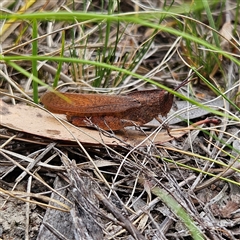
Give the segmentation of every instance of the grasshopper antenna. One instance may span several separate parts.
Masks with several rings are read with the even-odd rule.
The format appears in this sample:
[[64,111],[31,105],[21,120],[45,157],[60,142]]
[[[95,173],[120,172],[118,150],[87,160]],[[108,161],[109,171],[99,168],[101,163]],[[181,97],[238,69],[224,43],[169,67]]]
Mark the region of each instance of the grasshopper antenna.
[[[180,88],[188,83],[193,80],[192,77],[195,73],[196,72],[192,72],[187,78],[174,89],[174,91],[178,91]],[[202,68],[202,66],[197,69],[195,70],[197,71]]]

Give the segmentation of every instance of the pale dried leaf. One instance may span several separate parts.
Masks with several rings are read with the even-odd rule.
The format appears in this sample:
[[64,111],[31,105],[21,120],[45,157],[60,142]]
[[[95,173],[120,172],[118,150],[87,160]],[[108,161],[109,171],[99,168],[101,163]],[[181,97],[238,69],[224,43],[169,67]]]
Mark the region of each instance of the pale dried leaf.
[[[68,123],[62,121],[62,124],[58,121],[50,114],[38,108],[26,105],[21,104],[15,105],[9,105],[0,100],[1,111],[0,112],[1,121],[1,125],[15,130],[24,132],[48,138],[55,140],[74,141],[75,142],[77,138],[80,142],[90,144],[101,144],[103,143],[109,145],[122,145],[127,144],[136,145],[142,142],[146,138],[146,134],[142,132],[137,130],[127,129],[111,134],[109,132],[109,137],[105,136],[97,130],[89,128],[79,127],[75,127]],[[150,140],[146,140],[143,144],[144,145],[152,143],[152,141],[155,143],[161,143],[166,142],[172,139],[166,131],[162,131],[156,135],[153,135]],[[188,131],[186,130],[172,130],[171,133],[174,137],[179,138]],[[60,115],[54,115],[63,120],[65,119],[65,115],[58,116]],[[115,135],[118,139],[114,138]]]
[[220,34],[225,38],[220,38],[221,40],[221,47],[224,49],[228,47],[229,45],[229,41],[231,41],[232,37],[232,33],[233,27],[231,23],[232,22],[225,22],[220,31]]

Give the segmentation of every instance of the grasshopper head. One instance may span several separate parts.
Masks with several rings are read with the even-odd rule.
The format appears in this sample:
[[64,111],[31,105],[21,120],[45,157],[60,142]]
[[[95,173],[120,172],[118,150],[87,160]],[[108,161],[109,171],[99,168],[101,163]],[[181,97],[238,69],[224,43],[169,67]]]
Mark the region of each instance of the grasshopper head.
[[173,102],[174,95],[170,93],[165,91],[161,91],[159,97],[159,101],[160,109],[159,111],[162,116],[166,116],[169,112],[172,106]]

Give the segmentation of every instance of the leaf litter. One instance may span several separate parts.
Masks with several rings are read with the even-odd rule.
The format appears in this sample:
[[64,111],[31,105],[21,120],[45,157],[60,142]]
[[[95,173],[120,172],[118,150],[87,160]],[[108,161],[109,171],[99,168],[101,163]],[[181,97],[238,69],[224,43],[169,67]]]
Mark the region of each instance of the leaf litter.
[[[88,128],[77,128],[67,123],[64,116],[55,116],[29,104],[19,103],[13,105],[9,98],[2,94],[1,109],[1,184],[1,195],[0,238],[59,239],[187,239],[195,234],[186,224],[179,213],[170,204],[173,199],[178,210],[188,215],[201,239],[239,239],[239,207],[240,203],[239,188],[239,154],[237,150],[239,145],[239,124],[235,121],[225,118],[216,118],[206,111],[202,110],[193,111],[194,106],[182,101],[177,101],[178,109],[176,113],[170,112],[169,116],[181,115],[170,120],[171,132],[177,139],[172,139],[164,129],[152,133],[153,129],[160,124],[153,121],[142,128],[135,127],[119,132],[106,132]],[[178,56],[176,41],[174,36],[166,32],[157,32],[154,41],[154,45],[142,56],[136,71],[168,86],[185,78],[188,74],[186,61],[195,64],[195,60],[191,54],[189,60],[185,55],[188,49],[182,49],[183,59]],[[129,67],[128,59],[123,61],[126,51],[130,60],[140,48],[138,44],[143,36],[148,39],[153,30],[129,24],[123,27],[127,34],[123,34],[119,41],[118,63],[124,62],[123,67]],[[94,79],[95,75],[93,67],[85,66],[85,76],[81,75],[80,66],[65,64],[60,77],[60,84],[81,80]],[[21,97],[15,83],[22,85],[25,92],[31,94],[31,80],[7,67],[6,73],[13,84],[3,83],[1,92],[8,90]],[[11,44],[15,41],[13,31],[21,31],[21,25],[13,24],[13,29],[4,32],[3,52],[7,55],[10,48],[17,54],[24,53],[29,55],[29,44],[14,48]],[[42,40],[39,47],[44,53],[51,55],[59,52],[60,39],[57,32]],[[236,66],[225,60],[221,70],[217,65],[209,74],[215,84],[222,81],[222,72],[229,72],[228,76],[237,76]],[[104,46],[93,34],[88,37],[89,43],[76,42],[76,49],[85,47],[85,56],[94,59],[95,49]],[[207,96],[206,102],[215,98],[214,94],[198,79],[191,89],[186,90],[185,95],[193,91],[192,97],[203,95]],[[221,34],[226,38],[221,44],[224,49],[238,51],[227,44],[236,40],[232,34],[232,25],[226,21],[222,26]],[[49,62],[43,64],[38,73],[49,84],[57,72],[56,65]],[[142,90],[151,86],[134,79],[126,78],[124,83],[128,89]],[[145,7],[147,3],[142,1],[140,5],[123,0],[120,7],[126,11],[133,11]],[[226,102],[218,98],[208,105],[229,113],[231,108]],[[65,22],[56,22],[49,26],[53,32],[65,26]],[[108,79],[120,79],[120,75],[113,72]],[[80,88],[82,92],[89,91],[89,82]],[[101,25],[86,24],[86,29],[91,30]],[[187,124],[182,119],[197,123],[197,128]],[[88,11],[96,10],[97,4],[94,0]],[[39,28],[39,33],[43,33],[47,30],[43,24]],[[18,63],[27,70],[30,65],[23,62]],[[72,85],[68,91],[80,91]],[[60,0],[56,6],[66,6]],[[113,27],[111,42],[116,32]],[[26,40],[31,40],[28,35],[23,35]],[[174,25],[172,18],[167,24]],[[32,5],[30,11],[38,10]],[[41,94],[47,89],[39,88]],[[48,11],[48,5],[41,6]],[[231,0],[227,3],[235,6]],[[172,75],[177,77],[172,82]],[[150,140],[145,138],[151,134]],[[81,10],[83,6],[76,6]],[[217,5],[215,11],[220,10]],[[153,2],[151,7],[158,3]],[[80,50],[79,57],[83,56]],[[176,48],[169,51],[172,46]],[[70,35],[67,28],[66,33]],[[111,60],[105,56],[107,61]]]

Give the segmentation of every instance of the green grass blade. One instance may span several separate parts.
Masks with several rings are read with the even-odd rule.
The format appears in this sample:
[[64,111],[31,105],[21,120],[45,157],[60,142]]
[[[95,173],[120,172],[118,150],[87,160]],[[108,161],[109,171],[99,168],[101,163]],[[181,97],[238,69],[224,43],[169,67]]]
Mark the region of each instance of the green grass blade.
[[[35,81],[33,81],[33,99],[35,103],[38,103],[38,83]],[[35,58],[36,59],[32,59],[32,74],[36,79],[38,76],[37,59]],[[32,35],[33,39],[35,39],[38,37],[38,33],[37,20],[33,20],[33,24],[32,25],[33,27],[32,31]],[[39,41],[35,40],[32,43],[32,54],[34,57],[37,56],[38,52],[38,42]]]
[[155,187],[151,189],[151,192],[160,198],[171,210],[185,225],[188,229],[191,234],[191,237],[196,240],[203,240],[205,239],[203,234],[199,228],[197,226],[184,208],[165,190],[158,187]]

